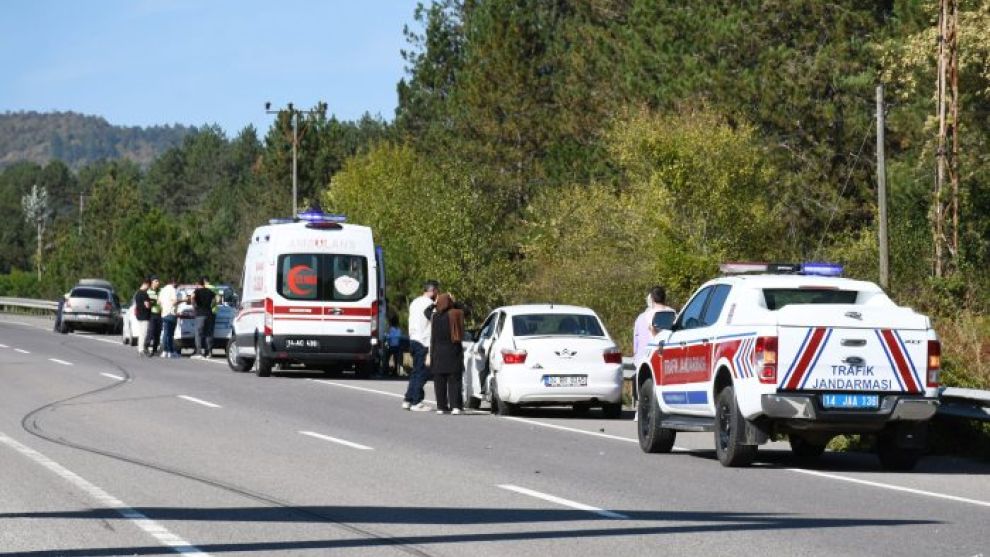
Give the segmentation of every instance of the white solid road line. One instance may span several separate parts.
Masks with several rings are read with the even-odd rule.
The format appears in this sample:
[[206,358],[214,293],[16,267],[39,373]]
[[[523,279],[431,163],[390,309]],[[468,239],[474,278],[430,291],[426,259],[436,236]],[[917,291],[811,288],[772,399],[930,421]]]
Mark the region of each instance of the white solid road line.
[[[310,381],[364,392],[383,395],[395,398],[404,398],[404,395],[387,391],[380,390],[356,386],[329,380],[313,379],[307,379]],[[433,405],[437,405],[435,401],[430,399],[424,399],[423,402]]]
[[14,350],[19,353],[24,354],[29,354],[32,352],[29,352],[29,351],[17,348],[14,349]]
[[990,502],[945,494],[884,483],[859,479],[847,476],[797,468],[788,468],[787,471],[864,485],[874,487],[924,496],[986,507],[990,507]]
[[124,381],[127,379],[124,377],[109,373],[101,372],[100,375],[116,380],[120,381]]
[[60,364],[60,365],[69,366],[73,366],[74,364],[70,362],[62,360],[55,358],[49,358],[49,361]]
[[510,484],[497,485],[499,488],[536,498],[575,509],[585,511],[596,514],[600,516],[612,519],[628,519],[629,517],[623,514],[592,506],[548,494]]
[[95,485],[40,453],[0,433],[0,442],[16,451],[57,475],[96,500],[107,508],[111,509],[125,519],[130,521],[143,531],[151,536],[162,545],[180,554],[200,557],[209,555],[173,533],[163,526]]
[[185,395],[177,395],[177,397],[181,399],[208,407],[213,408],[221,408],[221,406],[214,403],[193,397]]
[[329,436],[309,431],[299,431],[300,434],[319,439],[361,450],[373,450],[373,448],[368,446]]

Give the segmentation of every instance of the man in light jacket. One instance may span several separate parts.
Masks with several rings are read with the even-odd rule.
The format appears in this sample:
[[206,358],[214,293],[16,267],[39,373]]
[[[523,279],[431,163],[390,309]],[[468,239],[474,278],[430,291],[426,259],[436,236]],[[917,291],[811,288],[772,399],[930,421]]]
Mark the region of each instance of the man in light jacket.
[[161,290],[158,297],[158,301],[161,309],[161,317],[163,326],[162,337],[162,350],[161,357],[166,358],[178,358],[179,356],[175,349],[174,342],[174,335],[177,323],[177,291],[175,287],[176,280],[173,278],[169,278],[167,284]]
[[426,363],[431,338],[431,327],[430,316],[439,288],[439,283],[434,280],[429,280],[424,284],[423,293],[411,302],[409,308],[409,331],[410,351],[413,362],[413,366],[402,407],[409,410],[418,411],[429,411],[430,409],[423,401],[425,397],[424,387],[429,375]]

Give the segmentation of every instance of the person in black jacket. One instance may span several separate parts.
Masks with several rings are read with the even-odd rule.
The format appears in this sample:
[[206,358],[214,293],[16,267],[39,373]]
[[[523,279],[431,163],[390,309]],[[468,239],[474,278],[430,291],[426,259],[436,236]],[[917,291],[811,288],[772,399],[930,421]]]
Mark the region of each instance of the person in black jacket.
[[438,414],[459,414],[463,412],[462,382],[464,369],[463,360],[464,315],[462,310],[455,307],[452,295],[445,293],[438,296],[431,323],[430,368],[433,378],[436,395]]

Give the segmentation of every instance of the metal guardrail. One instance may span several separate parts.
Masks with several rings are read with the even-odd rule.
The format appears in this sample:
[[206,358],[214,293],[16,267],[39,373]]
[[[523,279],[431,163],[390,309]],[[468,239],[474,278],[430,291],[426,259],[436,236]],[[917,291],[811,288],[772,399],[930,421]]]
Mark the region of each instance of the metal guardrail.
[[54,301],[30,299],[24,298],[4,297],[0,297],[0,311],[9,308],[29,309],[51,311],[57,311],[58,306],[58,302]]
[[972,389],[948,387],[941,389],[940,395],[941,403],[937,413],[942,416],[983,421],[990,421],[990,391]]
[[[941,404],[938,410],[939,415],[956,418],[990,421],[990,391],[949,387],[940,389]],[[7,297],[0,297],[0,311],[9,308],[29,309],[51,311],[56,311],[58,303],[54,301]],[[625,357],[622,360],[624,379],[630,379],[636,376],[636,371],[633,358]]]

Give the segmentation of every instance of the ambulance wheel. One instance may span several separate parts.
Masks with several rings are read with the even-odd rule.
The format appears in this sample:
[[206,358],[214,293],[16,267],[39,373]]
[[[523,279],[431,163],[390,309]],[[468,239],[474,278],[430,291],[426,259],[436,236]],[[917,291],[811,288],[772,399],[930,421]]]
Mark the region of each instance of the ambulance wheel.
[[238,349],[236,339],[232,337],[226,347],[226,356],[229,367],[236,372],[246,372],[252,367],[253,362],[245,359],[238,356]]
[[638,413],[637,430],[639,442],[642,451],[646,453],[669,453],[673,448],[676,436],[676,431],[662,427],[662,418],[659,406],[655,399],[655,392],[653,378],[646,380],[640,389],[640,394],[638,402]]
[[804,462],[811,462],[817,460],[824,452],[827,444],[810,442],[802,437],[795,435],[789,435],[789,441],[793,456],[798,460]]
[[256,356],[253,365],[253,370],[258,377],[270,377],[272,370],[273,363],[270,359],[262,357],[261,347],[260,342],[256,342],[255,349]]
[[733,387],[729,386],[722,389],[717,398],[715,422],[715,445],[717,458],[724,467],[741,467],[750,465],[755,458],[757,451],[757,445],[748,445],[741,442],[744,435],[746,426],[745,419],[738,410]]
[[907,448],[898,446],[895,435],[887,433],[882,433],[877,436],[876,445],[876,451],[882,467],[886,470],[895,471],[909,471],[915,468],[923,453],[923,449],[913,448]]
[[375,360],[370,361],[358,363],[355,369],[355,377],[361,379],[366,379],[372,376],[377,366]]

